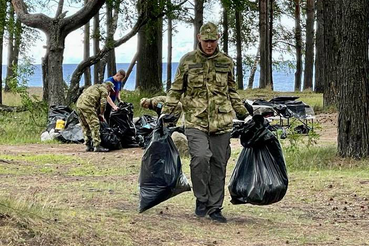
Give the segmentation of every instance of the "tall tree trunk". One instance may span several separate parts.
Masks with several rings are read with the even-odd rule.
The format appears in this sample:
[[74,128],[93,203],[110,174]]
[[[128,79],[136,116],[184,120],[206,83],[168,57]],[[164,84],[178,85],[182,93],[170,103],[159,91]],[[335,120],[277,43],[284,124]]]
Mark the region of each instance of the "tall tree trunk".
[[3,41],[5,26],[5,21],[7,5],[7,1],[5,0],[0,0],[0,104],[1,106],[3,102],[2,97],[3,90],[2,85],[2,66],[3,62],[2,58],[3,52]]
[[259,0],[259,22],[260,44],[260,73],[259,88],[266,88],[269,83],[270,85],[269,78],[270,80],[269,69],[269,62],[270,56],[269,58],[268,33],[268,1],[270,0]]
[[268,6],[269,12],[269,17],[268,36],[268,45],[267,43],[268,49],[269,60],[268,69],[268,76],[267,87],[270,87],[272,91],[273,89],[273,75],[272,77],[273,65],[272,52],[273,48],[272,44],[273,34],[273,28],[274,8],[274,0],[270,0],[268,1],[269,5],[269,8]]
[[253,87],[254,79],[257,68],[260,58],[260,45],[259,45],[255,59],[255,60],[252,67],[250,71],[250,74],[248,84],[248,89],[253,89]]
[[9,38],[8,39],[8,55],[7,74],[5,82],[5,86],[4,91],[9,91],[10,90],[9,83],[11,80],[15,75],[15,71],[18,67],[19,54],[21,42],[22,34],[22,28],[21,23],[18,18],[16,21],[14,18],[14,10],[12,6],[10,6],[9,18],[8,25]]
[[324,49],[325,51],[324,42],[324,26],[323,5],[323,1],[325,0],[317,0],[317,6],[316,4],[317,14],[317,25],[316,36],[316,46],[315,67],[315,82],[314,91],[319,93],[323,93],[324,91],[324,66],[325,68],[324,61]]
[[324,60],[321,62],[324,62],[324,82],[323,105],[325,107],[336,107],[336,96],[338,92],[337,89],[338,71],[339,61],[339,47],[340,45],[338,41],[339,31],[339,24],[338,22],[341,17],[336,15],[337,9],[337,4],[335,0],[324,0],[323,12],[324,18]]
[[242,49],[241,44],[242,46],[241,33],[241,14],[240,10],[236,7],[235,11],[236,29],[236,37],[237,57],[237,62],[236,66],[237,74],[237,79],[238,89],[242,90],[244,89],[243,84],[243,78],[242,59]]
[[[115,33],[113,21],[113,13],[112,3],[107,2],[106,6],[106,10],[107,18],[106,24],[107,30],[107,39],[106,41],[108,46],[113,44],[114,37],[114,33]],[[112,76],[116,74],[116,64],[115,53],[115,49],[113,49],[107,53],[107,75],[108,77]]]
[[295,4],[295,11],[294,15],[295,19],[295,32],[296,52],[296,63],[295,82],[295,91],[301,91],[302,77],[302,38],[301,23],[301,19],[300,0],[294,0]]
[[8,32],[8,53],[7,66],[4,91],[6,92],[10,91],[10,87],[9,84],[11,80],[14,76],[14,68],[13,64],[14,56],[14,45],[15,25],[15,20],[14,15],[15,15],[13,6],[12,5],[9,7],[8,20],[8,26],[7,24]]
[[338,26],[340,30],[337,37],[339,41],[339,59],[338,94],[338,109],[339,113],[338,120],[338,152],[341,157],[349,157],[360,158],[369,156],[369,99],[369,72],[368,46],[369,28],[368,24],[369,16],[369,2],[366,0],[352,0],[350,1],[340,0],[336,4],[339,9],[338,13],[339,22]]
[[[167,52],[168,53],[167,58],[167,74],[166,89],[167,93],[170,89],[171,87],[172,67],[172,27],[172,20],[170,16],[168,16],[168,41],[167,39],[168,43]],[[168,0],[168,5],[170,4],[170,0]]]
[[31,27],[37,28],[45,32],[47,39],[47,54],[45,63],[47,78],[46,78],[48,89],[48,102],[49,106],[54,105],[63,105],[65,102],[65,84],[63,78],[62,63],[63,65],[63,54],[65,46],[65,39],[68,34],[82,26],[94,16],[105,2],[105,0],[91,0],[77,12],[71,16],[65,17],[66,13],[62,11],[64,2],[63,0],[60,1],[54,19],[43,14],[29,14],[25,3],[21,0],[12,0],[14,8],[21,22]]
[[228,8],[223,3],[223,23],[222,21],[223,29],[223,33],[222,37],[223,45],[223,52],[227,54],[228,54],[228,39],[229,41],[228,34]]
[[307,10],[306,31],[306,43],[305,60],[304,81],[304,90],[312,90],[313,86],[313,76],[314,54],[314,19],[315,21],[314,12],[314,1],[316,0],[307,0]]
[[[84,29],[84,53],[83,55],[85,61],[89,56],[90,58],[90,23],[89,21],[85,24]],[[89,67],[87,67],[84,72],[84,83],[85,87],[91,86],[91,68]],[[85,5],[86,4],[88,0],[84,0]]]
[[[98,13],[94,16],[93,21],[93,49],[95,57],[99,52],[100,50],[99,46],[100,32],[100,26],[99,28],[100,22],[99,17],[99,13]],[[94,84],[96,84],[100,83],[99,78],[100,66],[100,62],[98,62],[94,65],[93,76],[94,80]]]
[[196,49],[198,43],[197,34],[199,33],[200,29],[203,24],[203,14],[204,4],[204,0],[194,0],[194,12],[195,10],[194,17],[194,49]]
[[[162,85],[162,18],[156,19],[152,18],[149,22],[149,24],[144,26],[138,33],[138,56],[137,61],[136,84],[136,88],[137,88],[143,91],[149,91],[153,92],[162,91],[163,86]],[[162,11],[159,5],[158,0],[152,0],[154,1],[149,1],[138,7],[140,8],[139,12],[143,11],[148,14],[152,16],[156,16]]]

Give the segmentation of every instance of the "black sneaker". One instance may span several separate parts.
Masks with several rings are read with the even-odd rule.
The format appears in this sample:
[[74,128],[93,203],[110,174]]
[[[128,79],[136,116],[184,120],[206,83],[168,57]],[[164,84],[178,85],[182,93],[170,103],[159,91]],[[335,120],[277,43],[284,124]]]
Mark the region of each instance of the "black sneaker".
[[227,223],[227,219],[223,216],[220,210],[219,209],[215,211],[209,215],[211,219],[211,220],[216,221],[222,223]]
[[197,199],[196,201],[196,205],[195,214],[200,217],[205,217],[208,211],[207,207],[207,203],[198,201]]
[[94,148],[94,152],[108,152],[109,150],[109,149],[99,146],[95,147]]

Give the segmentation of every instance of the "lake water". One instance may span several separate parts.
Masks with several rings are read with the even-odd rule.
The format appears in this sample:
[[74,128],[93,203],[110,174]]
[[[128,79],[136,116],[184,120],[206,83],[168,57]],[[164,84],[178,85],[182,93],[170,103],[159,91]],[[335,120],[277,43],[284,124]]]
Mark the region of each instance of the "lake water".
[[[274,90],[277,91],[294,91],[294,74],[287,68],[281,71],[279,70],[273,72]],[[41,65],[34,65],[34,74],[28,78],[28,87],[42,87],[42,74]],[[73,72],[77,65],[78,64],[63,64],[63,76],[65,81],[69,82]],[[136,76],[136,66],[135,66],[124,88],[128,90],[134,90],[135,86]],[[117,69],[122,69],[127,70],[129,66],[129,63],[117,63]],[[166,81],[167,73],[166,63],[163,63],[163,84]],[[258,88],[259,82],[259,72],[256,72],[254,83],[254,88]],[[244,79],[244,88],[248,88],[247,87],[249,76],[249,72],[246,72]],[[172,63],[172,79],[173,80],[178,63]],[[3,65],[2,72],[3,79],[5,79],[6,73],[6,67],[7,66]],[[80,84],[83,85],[84,83],[83,75]]]

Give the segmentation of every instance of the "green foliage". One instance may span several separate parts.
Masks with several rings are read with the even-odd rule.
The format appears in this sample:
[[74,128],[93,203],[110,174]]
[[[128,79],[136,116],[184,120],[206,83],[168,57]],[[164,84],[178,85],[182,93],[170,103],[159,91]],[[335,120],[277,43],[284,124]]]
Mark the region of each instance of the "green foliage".
[[13,66],[13,72],[14,76],[10,78],[8,84],[11,92],[15,94],[19,94],[21,98],[21,102],[22,106],[26,108],[26,110],[30,112],[31,118],[33,119],[35,126],[42,127],[46,125],[45,120],[40,121],[39,119],[46,114],[48,110],[46,102],[39,100],[37,96],[31,95],[29,93],[27,84],[28,84],[28,77],[34,74],[34,66],[32,64],[30,59],[24,59],[22,63],[18,66]]

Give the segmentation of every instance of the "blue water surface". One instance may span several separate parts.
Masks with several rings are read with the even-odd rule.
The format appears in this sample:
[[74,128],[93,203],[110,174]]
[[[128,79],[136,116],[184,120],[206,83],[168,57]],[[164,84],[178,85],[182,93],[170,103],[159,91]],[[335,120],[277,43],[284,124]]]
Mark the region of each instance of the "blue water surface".
[[[286,92],[294,90],[294,74],[287,68],[283,70],[273,71],[273,75],[274,91],[284,91]],[[38,64],[34,66],[34,74],[28,78],[28,87],[42,87],[42,73],[41,66],[42,65]],[[77,66],[77,64],[63,64],[63,75],[65,82],[69,83],[71,77],[73,72]],[[134,68],[124,88],[124,89],[129,90],[134,90],[136,81],[136,66]],[[163,72],[162,76],[164,85],[167,77],[167,70],[166,63],[163,63]],[[129,63],[117,63],[117,69],[122,69],[127,70],[129,66]],[[255,75],[254,83],[253,88],[258,88],[259,84],[259,72],[257,71]],[[179,63],[172,63],[172,80],[174,79],[175,73]],[[249,73],[247,70],[244,77],[244,88],[247,88],[248,81],[249,77]],[[6,67],[7,66],[3,65],[2,70],[2,75],[4,79],[6,75]],[[83,75],[80,82],[81,87],[84,83]]]

